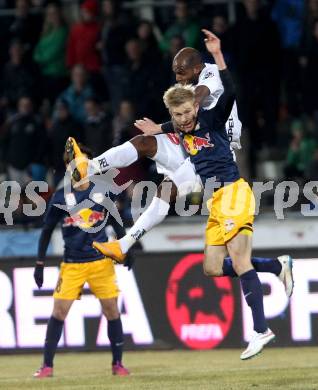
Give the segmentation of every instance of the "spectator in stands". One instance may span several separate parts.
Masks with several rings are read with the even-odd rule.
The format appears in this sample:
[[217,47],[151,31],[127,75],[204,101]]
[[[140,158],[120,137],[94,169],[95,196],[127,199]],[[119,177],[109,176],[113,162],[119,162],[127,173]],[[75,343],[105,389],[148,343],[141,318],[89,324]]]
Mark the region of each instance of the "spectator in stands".
[[111,103],[113,112],[117,112],[120,102],[123,98],[125,88],[124,79],[126,59],[125,45],[134,32],[134,20],[132,17],[128,18],[126,14],[122,12],[121,5],[119,0],[104,0],[102,3],[102,12],[103,20],[101,40],[100,45],[102,52],[103,70],[103,74]]
[[[252,165],[254,168],[257,151],[262,148],[271,145],[275,136],[275,130],[278,108],[280,65],[280,42],[278,32],[275,23],[271,21],[265,8],[262,8],[259,0],[245,0],[244,3],[243,15],[238,18],[232,30],[233,51],[233,55],[238,75],[238,80],[240,87],[241,97],[240,116],[243,124],[247,126],[253,147],[250,149],[252,153],[251,158]],[[262,124],[262,130],[258,128],[260,123]],[[260,122],[259,117],[264,118]]]
[[53,169],[54,188],[56,188],[65,175],[65,165],[62,158],[64,151],[66,141],[70,136],[73,137],[81,142],[83,139],[82,129],[80,124],[73,119],[71,115],[68,103],[62,99],[57,102],[56,107],[56,113],[55,117],[53,121],[52,127],[49,132],[50,160],[51,165]]
[[[113,141],[112,146],[116,146],[125,142],[129,140],[140,133],[134,125],[134,123],[137,118],[135,114],[135,107],[131,100],[126,99],[121,101],[117,115],[114,118],[112,123],[113,131]],[[116,178],[116,183],[120,185],[126,183],[131,180],[138,182],[142,180],[147,180],[147,167],[149,166],[149,162],[144,160],[139,160],[127,167],[120,169],[120,174]],[[126,196],[124,196],[125,200],[125,207],[128,207],[128,201],[126,201]],[[127,196],[128,189],[126,194]]]
[[175,7],[175,20],[170,27],[166,30],[160,43],[160,48],[164,51],[168,51],[171,38],[175,36],[182,36],[185,42],[185,46],[188,46],[196,48],[198,46],[200,33],[200,28],[199,24],[196,20],[191,17],[188,4],[185,0],[177,0]]
[[12,110],[16,108],[19,97],[25,94],[35,93],[36,80],[35,69],[25,60],[24,47],[20,41],[13,41],[10,46],[9,53],[10,58],[8,62],[5,66],[2,75],[2,91],[1,93],[2,97],[1,102],[2,106],[8,106],[8,108]]
[[67,36],[67,29],[63,17],[61,7],[55,3],[49,3],[45,10],[45,18],[41,36],[35,48],[33,56],[34,60],[38,63],[42,74],[42,96],[49,99],[52,104],[57,97],[67,85],[67,72],[65,58],[65,51]]
[[175,75],[172,69],[172,66],[173,60],[175,56],[181,49],[185,47],[185,43],[183,38],[180,36],[175,36],[170,39],[169,49],[165,54],[164,52],[163,64],[164,74],[166,77],[165,83],[166,87],[165,89],[174,84],[176,81]]
[[299,93],[301,80],[300,79],[300,70],[298,61],[299,55],[299,50],[303,33],[305,10],[305,2],[297,0],[276,0],[272,12],[272,18],[277,24],[281,39],[283,66],[282,70],[283,84],[285,89],[285,93],[289,110],[294,114],[299,114],[300,106],[300,95]]
[[88,81],[87,73],[85,69],[82,65],[78,64],[73,67],[71,73],[71,85],[59,96],[58,100],[64,100],[68,104],[70,112],[74,119],[83,125],[86,116],[85,111],[84,105],[86,100],[93,95],[93,89]]
[[82,20],[74,25],[71,29],[67,46],[67,65],[71,68],[77,64],[82,64],[90,74],[97,74],[101,68],[101,61],[100,54],[97,47],[101,31],[100,25],[97,20],[97,16],[99,11],[99,5],[97,0],[85,0],[81,5],[81,16]]
[[[228,22],[225,16],[221,14],[217,14],[212,18],[211,27],[211,31],[216,34],[222,43],[222,51],[226,62],[228,66],[231,66],[233,61],[231,51],[232,50],[231,43],[231,36]],[[210,53],[207,53],[205,48],[205,51],[208,62],[211,62],[212,59]]]
[[114,118],[112,122],[113,132],[113,146],[117,146],[129,140],[140,133],[133,124],[136,119],[135,112],[135,108],[132,102],[128,100],[122,100],[120,104],[118,113]]
[[21,186],[25,186],[31,179],[37,180],[43,175],[45,160],[45,154],[47,139],[45,130],[41,122],[34,112],[33,102],[31,98],[27,96],[22,96],[18,102],[18,112],[8,120],[4,141],[5,151],[5,161],[7,165],[8,178],[18,182]]
[[282,48],[285,49],[298,49],[300,45],[303,32],[303,26],[305,11],[305,2],[297,0],[276,0],[272,12],[272,18],[276,23],[278,27],[280,33]]
[[8,40],[9,42],[15,39],[19,40],[23,43],[27,56],[31,58],[31,54],[40,34],[41,28],[41,17],[38,15],[32,15],[30,12],[30,0],[16,0],[15,5],[15,15],[9,26]]
[[305,173],[308,172],[309,168],[312,163],[317,146],[317,141],[309,134],[302,121],[298,120],[295,120],[292,125],[292,138],[289,147],[286,164],[285,170],[285,174],[288,179],[298,179],[296,178],[305,179]]
[[102,109],[100,102],[96,97],[90,97],[85,102],[85,108],[86,118],[84,124],[84,142],[87,147],[94,151],[94,155],[99,155],[112,146],[112,129],[111,120],[110,116],[105,113]]
[[144,59],[148,62],[153,63],[160,66],[162,64],[159,64],[162,57],[161,51],[159,49],[158,42],[154,32],[154,27],[152,23],[146,20],[139,21],[137,28],[137,36],[140,42],[142,48],[143,54]]
[[126,72],[125,79],[126,83],[125,90],[125,97],[132,101],[136,109],[137,118],[148,114],[151,117],[158,117],[158,113],[162,105],[160,96],[162,96],[164,86],[162,80],[162,76],[161,72],[154,72],[152,64],[145,61],[143,57],[142,47],[140,42],[137,38],[132,38],[127,43],[125,48],[126,50],[128,63],[126,67]]

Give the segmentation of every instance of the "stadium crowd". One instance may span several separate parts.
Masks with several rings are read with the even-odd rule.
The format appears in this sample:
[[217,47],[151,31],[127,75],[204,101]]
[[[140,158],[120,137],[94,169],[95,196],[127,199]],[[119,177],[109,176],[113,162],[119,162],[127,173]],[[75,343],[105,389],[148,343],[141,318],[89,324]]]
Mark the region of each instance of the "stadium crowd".
[[[158,122],[168,119],[162,100],[163,93],[175,80],[171,67],[174,55],[185,45],[200,49],[207,63],[213,60],[205,51],[201,30],[202,26],[210,29],[221,38],[223,51],[237,84],[239,115],[243,125],[243,141],[244,155],[248,157],[248,177],[253,178],[266,178],[259,167],[270,160],[274,162],[276,178],[314,179],[317,175],[318,155],[318,101],[315,96],[318,86],[318,0],[267,0],[245,0],[236,4],[236,23],[229,24],[226,5],[204,5],[199,1],[176,0],[174,8],[158,7],[155,11],[155,21],[142,20],[139,16],[140,9],[122,7],[119,0],[85,0],[78,5],[78,20],[73,20],[73,15],[66,15],[64,3],[59,1],[23,0],[10,1],[0,0],[1,9],[14,8],[14,15],[0,17],[0,57],[1,77],[0,100],[0,156],[1,170],[9,180],[17,180],[23,188],[29,180],[48,180],[53,191],[63,177],[65,169],[61,158],[67,137],[72,136],[90,147],[96,155],[133,137],[139,131],[133,126],[134,120],[146,116]],[[131,180],[138,181],[155,177],[155,167],[148,161],[142,161],[122,170],[119,181]],[[129,203],[125,197],[123,203]]]

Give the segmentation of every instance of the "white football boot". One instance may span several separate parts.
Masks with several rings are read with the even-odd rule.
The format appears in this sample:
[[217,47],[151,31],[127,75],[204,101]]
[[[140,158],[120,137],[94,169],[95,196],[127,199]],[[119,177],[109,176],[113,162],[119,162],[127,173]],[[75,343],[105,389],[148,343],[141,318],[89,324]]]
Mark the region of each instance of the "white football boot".
[[275,335],[269,328],[263,333],[258,333],[254,331],[253,335],[247,347],[242,353],[240,357],[242,361],[243,360],[249,359],[255,356],[260,353],[266,344],[275,339]]
[[282,255],[277,258],[280,263],[281,263],[282,267],[281,273],[278,276],[282,283],[284,284],[286,295],[290,298],[293,292],[294,285],[293,272],[293,259],[288,255]]

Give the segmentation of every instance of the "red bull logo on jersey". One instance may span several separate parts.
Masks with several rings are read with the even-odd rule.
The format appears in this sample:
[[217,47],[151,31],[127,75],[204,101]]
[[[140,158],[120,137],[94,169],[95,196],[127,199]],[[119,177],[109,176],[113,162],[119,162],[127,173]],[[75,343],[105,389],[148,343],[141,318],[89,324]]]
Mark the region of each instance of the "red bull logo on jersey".
[[105,212],[103,211],[97,211],[86,208],[85,209],[81,209],[78,213],[65,217],[64,220],[63,227],[72,226],[74,226],[82,228],[90,228],[94,226],[97,222],[102,221],[105,219]]
[[209,134],[207,132],[206,137],[200,137],[188,134],[185,135],[183,139],[183,144],[186,151],[188,153],[191,155],[196,155],[198,152],[204,148],[210,148],[214,147],[214,145],[210,140]]

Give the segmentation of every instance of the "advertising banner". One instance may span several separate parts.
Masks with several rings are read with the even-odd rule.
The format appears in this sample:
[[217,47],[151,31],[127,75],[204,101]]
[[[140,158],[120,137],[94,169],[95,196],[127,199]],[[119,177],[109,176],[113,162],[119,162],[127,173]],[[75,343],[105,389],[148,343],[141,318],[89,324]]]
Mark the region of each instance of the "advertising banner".
[[[203,253],[178,253],[142,253],[136,256],[135,266],[131,272],[121,266],[116,267],[118,283],[121,293],[118,303],[121,313],[125,338],[126,349],[206,349],[228,347],[243,347],[250,337],[252,330],[251,313],[241,292],[239,280],[226,277],[211,278],[204,275],[202,269]],[[0,282],[1,288],[0,311],[0,353],[31,351],[41,350],[44,341],[47,321],[51,314],[53,302],[52,296],[58,277],[58,259],[48,259],[44,275],[44,284],[42,289],[38,290],[33,279],[33,269],[34,259],[13,259],[7,258],[0,261]],[[271,328],[277,336],[275,346],[318,345],[318,258],[313,257],[304,259],[297,258],[294,262],[295,287],[293,296],[289,301],[285,294],[283,285],[275,275],[264,273],[258,274],[263,285],[265,314]],[[107,322],[101,314],[99,302],[84,285],[82,298],[75,302],[67,318],[59,347],[64,350],[100,350],[110,345],[107,336]]]

